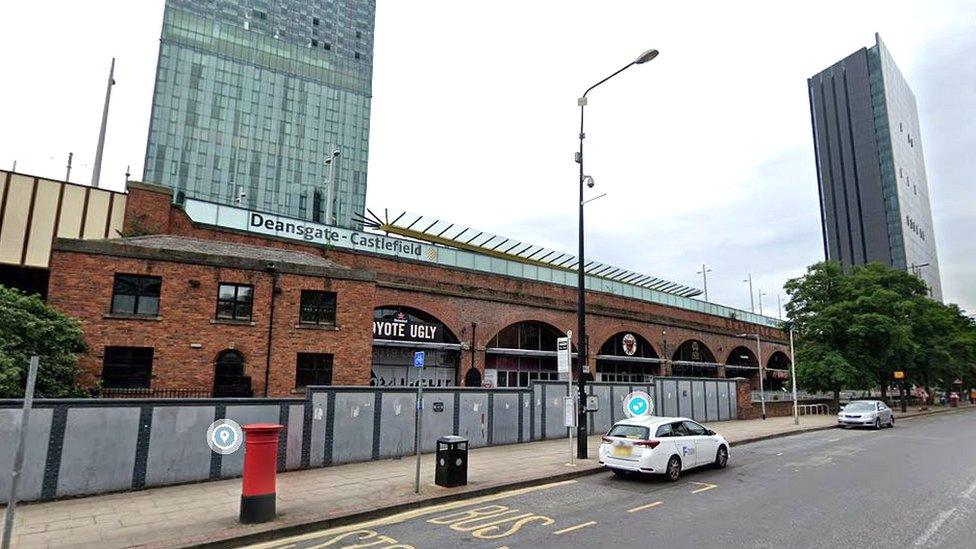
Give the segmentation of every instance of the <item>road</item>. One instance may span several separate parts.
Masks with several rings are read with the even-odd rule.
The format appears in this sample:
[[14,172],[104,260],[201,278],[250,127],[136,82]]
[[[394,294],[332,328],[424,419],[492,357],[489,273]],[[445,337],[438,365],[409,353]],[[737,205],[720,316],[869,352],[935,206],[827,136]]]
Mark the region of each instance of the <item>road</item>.
[[317,548],[322,547],[428,548],[607,547],[748,547],[792,548],[821,547],[894,548],[909,547],[976,547],[976,412],[960,412],[899,421],[895,428],[878,431],[827,430],[735,447],[728,469],[688,471],[677,484],[655,479],[617,479],[609,473],[415,510],[391,517],[273,542],[259,547]]

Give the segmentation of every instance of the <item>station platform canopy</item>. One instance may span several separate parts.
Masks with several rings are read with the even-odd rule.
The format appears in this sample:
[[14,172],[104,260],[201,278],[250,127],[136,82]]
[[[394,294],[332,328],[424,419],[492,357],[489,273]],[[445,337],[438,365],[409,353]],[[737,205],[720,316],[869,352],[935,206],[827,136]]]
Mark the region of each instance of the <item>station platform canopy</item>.
[[[386,233],[526,264],[577,272],[579,261],[576,256],[511,238],[498,235],[427,216],[403,212],[384,211],[382,217],[367,208],[367,214],[359,219],[366,227]],[[656,277],[595,261],[585,261],[584,273],[589,276],[687,298],[702,294],[700,289],[672,282]]]

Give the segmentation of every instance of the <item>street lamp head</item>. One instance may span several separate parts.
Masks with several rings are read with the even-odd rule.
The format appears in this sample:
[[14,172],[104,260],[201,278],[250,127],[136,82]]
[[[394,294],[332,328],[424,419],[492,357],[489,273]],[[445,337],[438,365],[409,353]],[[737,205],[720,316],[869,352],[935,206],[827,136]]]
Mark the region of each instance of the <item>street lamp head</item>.
[[657,49],[649,49],[641,54],[634,62],[636,64],[642,64],[650,61],[657,57],[659,53]]

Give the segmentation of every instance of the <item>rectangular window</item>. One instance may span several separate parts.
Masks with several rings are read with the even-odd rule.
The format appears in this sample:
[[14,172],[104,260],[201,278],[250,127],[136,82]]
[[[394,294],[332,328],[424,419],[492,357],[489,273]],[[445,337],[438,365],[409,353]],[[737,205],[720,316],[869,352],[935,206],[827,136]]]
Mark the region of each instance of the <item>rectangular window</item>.
[[331,385],[332,379],[333,355],[321,353],[297,353],[296,378],[296,383],[295,387],[299,389],[313,385]]
[[150,276],[115,274],[111,313],[151,316],[158,316],[161,287],[161,277]]
[[219,286],[216,315],[216,319],[231,320],[248,321],[252,320],[253,289],[252,285],[226,283],[221,283]]
[[331,326],[335,326],[337,294],[332,292],[309,290],[303,290],[301,293],[300,310],[300,323]]
[[150,382],[154,349],[150,347],[106,347],[104,351],[102,382],[102,386],[106,388],[150,388]]

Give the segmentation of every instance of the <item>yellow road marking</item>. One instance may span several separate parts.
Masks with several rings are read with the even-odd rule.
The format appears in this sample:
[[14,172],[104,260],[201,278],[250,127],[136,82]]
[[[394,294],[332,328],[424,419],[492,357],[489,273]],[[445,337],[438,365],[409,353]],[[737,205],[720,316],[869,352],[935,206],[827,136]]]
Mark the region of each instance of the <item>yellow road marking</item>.
[[554,532],[555,535],[559,535],[581,529],[590,526],[597,524],[596,520],[574,526],[567,528]]
[[640,506],[636,507],[632,509],[628,510],[628,513],[632,513],[643,510],[655,507],[663,503],[663,501],[655,501],[655,502]]
[[694,494],[700,493],[706,491],[713,489],[718,485],[701,482],[692,482],[692,483],[703,487],[692,491],[691,493]]
[[505,492],[421,508],[361,523],[339,527],[280,540],[249,546],[253,549],[285,548],[299,542],[362,529],[397,524],[419,517],[431,514],[521,495],[534,492],[577,483],[576,479],[513,490]]

